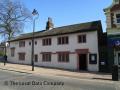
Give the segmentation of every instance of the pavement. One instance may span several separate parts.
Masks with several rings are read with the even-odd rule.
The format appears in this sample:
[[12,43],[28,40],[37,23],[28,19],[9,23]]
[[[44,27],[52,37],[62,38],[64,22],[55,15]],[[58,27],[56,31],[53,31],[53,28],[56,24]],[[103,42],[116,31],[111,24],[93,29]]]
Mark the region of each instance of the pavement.
[[38,75],[44,75],[57,76],[61,76],[74,78],[81,79],[87,79],[98,80],[102,80],[111,81],[112,79],[112,75],[108,73],[93,72],[83,71],[78,71],[80,72],[75,71],[63,70],[59,69],[47,68],[43,67],[39,67],[35,66],[34,71],[30,70],[33,68],[29,65],[22,65],[18,64],[6,63],[5,67],[4,64],[5,63],[0,62],[0,69],[4,70],[15,71],[15,72],[28,73]]
[[32,74],[16,72],[15,71],[1,70],[0,68],[0,90],[120,90],[120,84],[119,80],[118,82],[111,81],[97,80],[81,79],[68,77],[60,76],[41,75]]

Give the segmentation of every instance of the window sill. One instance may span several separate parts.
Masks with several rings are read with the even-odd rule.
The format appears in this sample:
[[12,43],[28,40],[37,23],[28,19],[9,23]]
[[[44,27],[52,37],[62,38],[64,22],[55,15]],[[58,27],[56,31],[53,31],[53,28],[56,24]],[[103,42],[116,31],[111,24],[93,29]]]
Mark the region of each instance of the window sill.
[[70,63],[68,62],[64,62],[58,61],[58,63]]
[[50,45],[41,45],[44,46],[52,46]]
[[86,42],[81,42],[83,43],[77,43],[80,44],[86,44]]
[[68,44],[56,44],[59,45],[70,45]]

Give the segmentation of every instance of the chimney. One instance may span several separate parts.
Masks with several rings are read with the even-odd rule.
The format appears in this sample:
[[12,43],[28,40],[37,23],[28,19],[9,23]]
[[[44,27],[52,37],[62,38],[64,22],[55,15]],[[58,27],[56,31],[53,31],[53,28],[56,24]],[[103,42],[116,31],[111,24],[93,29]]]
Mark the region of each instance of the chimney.
[[54,28],[54,24],[52,22],[52,18],[48,17],[48,21],[46,23],[46,30],[49,30]]

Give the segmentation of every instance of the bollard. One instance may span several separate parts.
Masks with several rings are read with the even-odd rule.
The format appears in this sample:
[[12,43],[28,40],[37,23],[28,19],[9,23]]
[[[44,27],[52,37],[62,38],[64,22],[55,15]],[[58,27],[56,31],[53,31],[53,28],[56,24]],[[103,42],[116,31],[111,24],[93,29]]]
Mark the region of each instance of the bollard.
[[118,81],[118,66],[117,65],[113,65],[112,70],[112,80],[114,81]]

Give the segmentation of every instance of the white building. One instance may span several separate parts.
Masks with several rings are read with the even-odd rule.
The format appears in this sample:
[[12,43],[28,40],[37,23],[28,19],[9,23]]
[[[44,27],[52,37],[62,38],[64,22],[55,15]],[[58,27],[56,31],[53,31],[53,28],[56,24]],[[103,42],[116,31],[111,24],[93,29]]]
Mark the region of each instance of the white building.
[[[95,71],[99,71],[99,57],[100,59],[99,53],[100,55],[99,50],[101,37],[103,33],[102,30],[101,22],[100,21],[96,21],[79,24],[70,25],[61,27],[54,28],[50,29],[52,25],[48,20],[47,27],[48,25],[47,30],[46,30],[35,32],[34,46],[35,54],[34,61],[35,65],[40,66],[50,67],[54,68],[58,68],[74,70],[82,70]],[[13,63],[26,64],[31,64],[31,51],[32,45],[31,41],[32,33],[26,33],[28,34],[23,34],[18,37],[17,37],[14,39],[9,41],[10,44],[8,52],[8,61]]]

